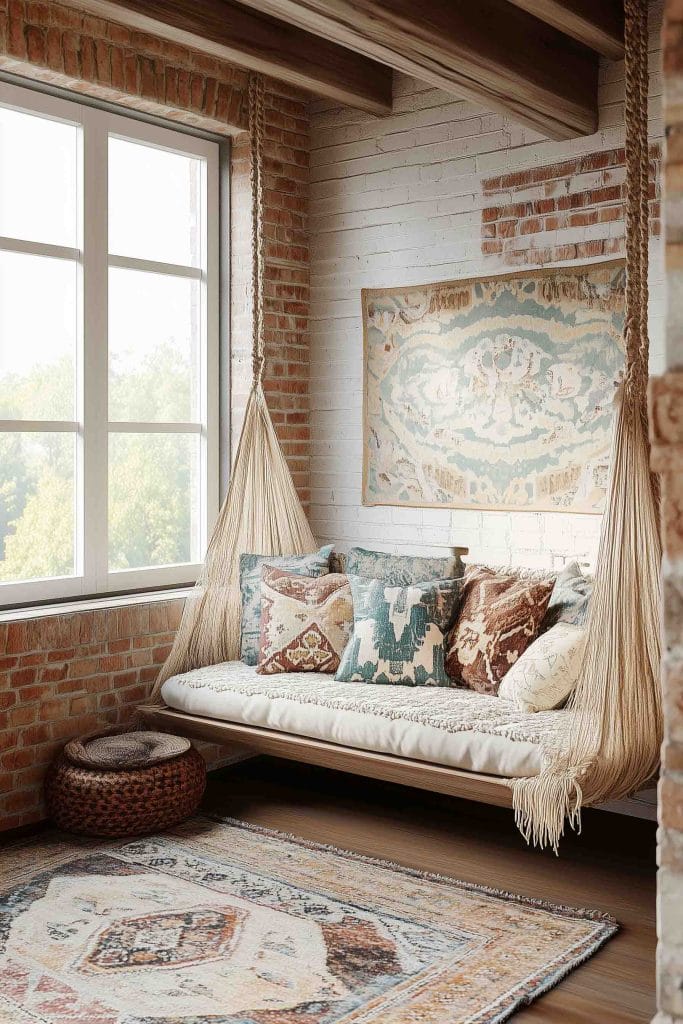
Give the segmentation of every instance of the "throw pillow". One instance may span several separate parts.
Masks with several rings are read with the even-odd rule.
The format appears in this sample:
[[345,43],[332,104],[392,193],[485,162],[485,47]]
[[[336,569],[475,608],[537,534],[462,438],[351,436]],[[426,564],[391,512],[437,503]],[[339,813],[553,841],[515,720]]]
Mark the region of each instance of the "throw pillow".
[[349,639],[353,623],[353,610],[351,589],[347,576],[339,574],[328,574],[318,578],[303,576],[277,568],[264,567],[262,571],[260,637],[260,651],[257,671],[262,674],[311,671],[334,673]]
[[263,565],[273,565],[304,576],[321,576],[329,572],[329,559],[333,545],[327,545],[313,553],[304,555],[272,556],[248,553],[240,555],[240,585],[242,609],[241,632],[241,660],[250,665],[256,665],[258,660],[261,606],[261,574]]
[[415,583],[463,577],[464,565],[458,554],[442,557],[427,557],[395,554],[356,547],[352,547],[346,557],[346,574],[372,579],[379,579],[397,586],[406,586]]
[[446,668],[449,675],[467,687],[483,693],[496,694],[501,680],[510,667],[535,639],[546,612],[553,586],[553,580],[527,580],[498,575],[486,569],[480,568],[468,572],[464,587],[463,599],[457,620],[447,640]]
[[501,681],[498,693],[499,697],[512,701],[521,709],[528,712],[537,712],[557,708],[563,704],[577,685],[586,643],[586,630],[581,627],[560,621],[536,639],[511,667]]
[[593,590],[593,582],[585,577],[577,562],[572,562],[563,569],[557,576],[542,629],[546,630],[560,622],[568,623],[578,626],[586,626],[590,602]]
[[444,637],[453,620],[463,581],[455,579],[418,583],[403,587],[390,584],[383,580],[369,580],[351,575],[350,580],[353,597],[353,631],[335,678],[340,681],[358,681],[396,684],[450,686],[444,661]]

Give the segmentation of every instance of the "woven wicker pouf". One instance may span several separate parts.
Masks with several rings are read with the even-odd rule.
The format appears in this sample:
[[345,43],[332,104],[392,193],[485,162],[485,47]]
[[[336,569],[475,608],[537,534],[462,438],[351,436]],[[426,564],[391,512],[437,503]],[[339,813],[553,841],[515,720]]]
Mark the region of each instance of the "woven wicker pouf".
[[57,826],[65,830],[100,836],[135,836],[151,833],[174,825],[192,814],[200,802],[206,783],[206,768],[201,756],[186,739],[154,732],[109,732],[70,742],[51,767],[45,781],[45,796],[48,813]]

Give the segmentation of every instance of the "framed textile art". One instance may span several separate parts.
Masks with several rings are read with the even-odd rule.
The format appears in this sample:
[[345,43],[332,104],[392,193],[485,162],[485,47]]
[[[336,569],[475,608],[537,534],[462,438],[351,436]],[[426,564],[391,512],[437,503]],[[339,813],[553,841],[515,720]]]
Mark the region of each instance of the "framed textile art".
[[623,340],[625,272],[623,260],[404,288],[362,290],[364,341],[364,447],[363,504],[370,505],[444,506],[454,508],[602,513],[605,499],[615,391],[624,362]]

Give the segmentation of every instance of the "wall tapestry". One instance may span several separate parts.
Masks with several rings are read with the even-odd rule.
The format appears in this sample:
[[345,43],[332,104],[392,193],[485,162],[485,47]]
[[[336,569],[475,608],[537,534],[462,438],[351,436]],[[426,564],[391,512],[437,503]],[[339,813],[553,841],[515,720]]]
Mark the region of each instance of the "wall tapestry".
[[365,373],[363,502],[369,505],[446,506],[456,508],[601,513],[605,498],[615,389],[624,361],[623,339],[625,268],[622,261],[412,287],[362,291]]

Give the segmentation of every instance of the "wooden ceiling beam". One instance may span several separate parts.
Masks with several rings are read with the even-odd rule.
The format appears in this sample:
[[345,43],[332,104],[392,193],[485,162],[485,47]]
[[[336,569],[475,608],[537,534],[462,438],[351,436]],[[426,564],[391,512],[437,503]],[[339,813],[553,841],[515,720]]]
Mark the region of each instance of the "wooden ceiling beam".
[[505,0],[434,0],[419,4],[412,0],[241,0],[266,13],[435,86],[509,114],[551,138],[562,139],[593,133],[597,128],[597,54],[551,26]]
[[609,59],[620,60],[624,55],[624,15],[623,0],[508,0],[513,4],[575,39]]
[[361,54],[353,53],[331,41],[319,38],[293,25],[282,22],[230,0],[78,0],[78,6],[100,16],[197,49],[245,68],[258,71],[321,96],[376,114],[391,112],[392,102],[392,74],[389,69]]

